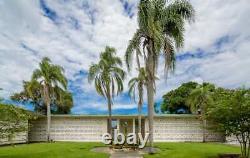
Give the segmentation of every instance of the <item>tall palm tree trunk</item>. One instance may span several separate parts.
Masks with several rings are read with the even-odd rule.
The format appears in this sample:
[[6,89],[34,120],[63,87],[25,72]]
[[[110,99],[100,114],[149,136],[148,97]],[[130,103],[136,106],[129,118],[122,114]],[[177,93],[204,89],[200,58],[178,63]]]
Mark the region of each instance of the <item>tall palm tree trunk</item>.
[[111,102],[109,98],[108,101],[108,111],[109,115],[108,120],[108,133],[112,135],[112,115]]
[[154,129],[153,131],[154,115],[154,86],[152,82],[148,82],[147,89],[148,105],[148,113],[149,129],[149,144],[151,148],[151,151],[149,152],[152,152],[153,142],[153,133]]
[[107,88],[107,93],[108,107],[109,118],[108,119],[108,133],[112,135],[112,104],[110,90],[108,86]]
[[141,106],[143,105],[139,105],[138,112],[138,133],[141,133]]
[[51,140],[50,137],[50,133],[51,119],[51,114],[50,101],[48,87],[45,83],[44,88],[44,97],[46,98],[44,98],[46,106],[47,106],[47,141],[49,142]]
[[148,54],[148,58],[146,62],[146,67],[147,75],[147,90],[148,108],[148,112],[149,130],[149,137],[150,153],[153,153],[153,134],[154,128],[153,130],[154,116],[154,93],[155,89],[154,88],[155,78],[155,74],[154,57],[154,45],[152,40],[149,40],[149,45],[147,48]]

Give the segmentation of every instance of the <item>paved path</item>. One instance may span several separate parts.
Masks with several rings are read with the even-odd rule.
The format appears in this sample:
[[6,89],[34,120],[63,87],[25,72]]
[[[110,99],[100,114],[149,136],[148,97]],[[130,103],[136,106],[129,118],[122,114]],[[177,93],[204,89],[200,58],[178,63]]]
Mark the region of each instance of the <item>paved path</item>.
[[116,151],[112,153],[111,154],[110,158],[143,158],[143,156],[138,153],[140,152],[136,151],[131,151],[127,152],[123,151]]
[[[97,147],[91,150],[91,151],[95,152],[104,153],[110,154],[110,158],[143,158],[143,156],[141,155],[149,153],[149,149],[150,148],[146,147],[143,149],[139,151],[138,150],[136,151],[131,151],[117,150],[113,150],[107,147]],[[152,150],[156,153],[160,151],[159,149],[155,148]]]

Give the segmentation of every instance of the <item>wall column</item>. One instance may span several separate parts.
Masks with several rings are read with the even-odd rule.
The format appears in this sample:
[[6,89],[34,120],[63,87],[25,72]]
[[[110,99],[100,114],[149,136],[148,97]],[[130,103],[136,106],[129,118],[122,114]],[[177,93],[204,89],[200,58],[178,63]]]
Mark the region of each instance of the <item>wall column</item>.
[[135,118],[133,118],[133,133],[135,133]]
[[119,133],[120,130],[120,119],[117,119],[117,129]]

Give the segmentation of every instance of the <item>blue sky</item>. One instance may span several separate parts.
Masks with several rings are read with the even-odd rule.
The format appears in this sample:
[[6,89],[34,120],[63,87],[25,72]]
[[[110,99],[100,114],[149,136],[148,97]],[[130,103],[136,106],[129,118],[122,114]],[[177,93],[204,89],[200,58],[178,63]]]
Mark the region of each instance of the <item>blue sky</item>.
[[[69,90],[74,94],[74,106],[71,113],[78,114],[107,114],[107,109],[105,99],[101,98],[95,91],[94,86],[87,82],[87,71],[90,64],[97,61],[100,53],[106,45],[114,46],[117,50],[117,54],[123,58],[128,41],[130,39],[137,28],[137,0],[17,0],[0,0],[0,87],[4,89],[0,94],[3,97],[8,101],[10,95],[22,89],[22,81],[30,79],[32,71],[37,68],[40,61],[44,56],[48,56],[55,63],[64,67],[66,75],[69,80]],[[168,91],[177,87],[184,82],[193,81],[201,82],[206,81],[227,88],[235,88],[243,86],[250,87],[250,48],[250,19],[248,16],[250,13],[250,6],[248,0],[242,0],[238,1],[232,0],[214,0],[204,1],[190,0],[196,11],[196,22],[190,25],[186,24],[185,41],[185,47],[177,52],[177,60],[175,73],[170,75],[168,81],[164,80],[164,72],[163,67],[159,66],[158,72],[158,76],[162,79],[157,82],[156,102],[160,104],[162,95]],[[136,71],[134,70],[126,76],[124,93],[115,98],[113,109],[115,114],[127,114],[136,113],[136,104],[129,99],[127,92],[127,81],[132,77],[136,75]],[[163,65],[163,60],[160,58],[160,65]],[[143,110],[146,112],[146,103]]]

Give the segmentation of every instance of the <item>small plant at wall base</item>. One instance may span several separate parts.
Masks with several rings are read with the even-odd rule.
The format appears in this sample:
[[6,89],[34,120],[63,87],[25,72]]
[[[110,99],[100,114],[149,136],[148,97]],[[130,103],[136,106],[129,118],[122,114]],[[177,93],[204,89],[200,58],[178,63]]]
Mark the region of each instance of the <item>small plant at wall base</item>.
[[221,98],[222,99],[217,99],[212,106],[208,108],[208,119],[212,121],[218,125],[215,129],[226,134],[226,136],[231,136],[236,137],[240,144],[241,148],[241,153],[243,158],[249,158],[250,150],[250,90],[242,89],[238,89],[240,90],[228,91],[220,91],[215,94]]

